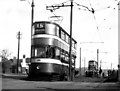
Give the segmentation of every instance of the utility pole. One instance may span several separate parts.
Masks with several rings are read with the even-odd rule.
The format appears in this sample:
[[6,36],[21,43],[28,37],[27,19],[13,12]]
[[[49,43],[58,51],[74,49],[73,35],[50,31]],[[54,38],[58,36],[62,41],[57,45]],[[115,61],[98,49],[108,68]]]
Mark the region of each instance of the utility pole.
[[72,64],[72,53],[71,55],[72,47],[72,19],[73,13],[72,15],[73,11],[73,0],[71,0],[71,6],[70,4],[71,8],[70,19],[70,42],[69,55],[69,59],[70,57],[69,62],[69,73],[70,81],[74,80],[73,79],[71,70],[72,66],[71,68]]
[[97,49],[97,69],[99,72],[99,49]]
[[102,60],[100,60],[100,69],[102,66]]
[[81,78],[81,47],[80,49],[80,65],[79,72]]
[[85,73],[86,61],[85,56],[84,59],[84,73]]
[[[34,20],[34,9],[35,5],[34,4],[34,0],[32,0],[31,7],[31,46],[32,44],[32,27]],[[30,58],[32,55],[32,46],[31,48],[30,51],[31,49]],[[27,1],[25,0],[19,0],[22,1]]]
[[[51,10],[51,8],[55,9],[53,8],[57,9],[61,7],[69,7],[67,6],[71,7],[70,18],[70,41],[69,54],[69,80],[72,81],[73,80],[72,71],[71,73],[72,69],[71,71],[72,67],[72,57],[71,53],[72,49],[72,25],[73,11],[73,0],[71,0],[71,4],[69,5],[63,5],[65,4],[60,5],[48,6],[46,7],[48,11],[49,10],[53,11]],[[50,8],[50,9],[49,9],[49,8]]]
[[[31,12],[31,46],[32,44],[32,27],[34,20],[34,8],[35,4],[34,6],[34,0],[32,0],[31,9],[32,7]],[[32,46],[31,48],[31,54],[30,54],[32,58]]]
[[112,69],[112,62],[111,64],[111,71]]
[[20,41],[21,37],[20,30],[17,35],[18,43],[18,49],[17,62],[17,74],[19,71],[19,59],[20,47]]

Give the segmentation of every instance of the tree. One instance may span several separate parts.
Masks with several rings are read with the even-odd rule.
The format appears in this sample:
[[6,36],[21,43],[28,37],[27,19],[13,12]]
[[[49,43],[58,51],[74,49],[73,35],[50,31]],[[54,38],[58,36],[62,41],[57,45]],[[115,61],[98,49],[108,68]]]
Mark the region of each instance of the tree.
[[4,49],[0,52],[0,56],[2,59],[2,61],[6,61],[4,60],[9,58],[8,57],[12,54],[8,51],[10,50]]
[[4,50],[0,51],[0,56],[2,59],[2,73],[5,73],[6,69],[6,62],[8,59],[8,57],[12,54],[6,49],[2,49]]

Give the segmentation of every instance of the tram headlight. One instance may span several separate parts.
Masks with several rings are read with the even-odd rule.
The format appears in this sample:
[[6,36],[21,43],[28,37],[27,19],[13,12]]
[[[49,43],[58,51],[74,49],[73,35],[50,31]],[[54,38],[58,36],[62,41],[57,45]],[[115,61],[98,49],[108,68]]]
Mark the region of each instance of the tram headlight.
[[40,66],[37,66],[36,69],[40,69]]

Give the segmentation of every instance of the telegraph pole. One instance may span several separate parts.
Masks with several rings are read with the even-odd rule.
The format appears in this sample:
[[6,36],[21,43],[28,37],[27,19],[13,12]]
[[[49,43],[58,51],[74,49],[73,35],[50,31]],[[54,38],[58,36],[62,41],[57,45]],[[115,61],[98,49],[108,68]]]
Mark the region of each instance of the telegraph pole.
[[[71,73],[72,69],[71,71],[72,67],[72,53],[71,55],[72,47],[72,25],[73,11],[73,0],[71,0],[71,4],[69,5],[63,5],[65,4],[59,5],[49,6],[45,7],[47,8],[47,10],[51,10],[52,12],[51,8],[53,8],[54,11],[54,8],[57,9],[61,7],[69,7],[67,6],[71,7],[70,16],[70,41],[69,54],[69,80],[72,81],[73,80],[72,71]],[[51,9],[49,9],[49,8],[50,8]]]
[[[34,6],[34,0],[32,0],[31,7],[31,46],[32,44],[32,27],[34,20],[34,8],[35,4]],[[31,48],[30,51],[31,49],[30,58],[32,55],[32,46]],[[19,0],[22,1],[27,1],[25,0]]]
[[81,78],[81,47],[80,49],[80,65],[79,72]]
[[19,66],[19,59],[20,47],[20,43],[21,35],[20,30],[17,35],[18,43],[18,49],[17,62],[17,73],[19,72],[19,68],[18,70]]
[[73,0],[71,0],[71,6],[70,4],[71,8],[70,19],[70,42],[69,55],[70,56],[69,59],[69,73],[70,81],[74,80],[73,79],[71,70],[72,66],[72,57],[71,53],[72,49],[72,17],[73,19],[72,15],[73,16],[72,12],[73,14]]
[[[32,27],[34,19],[34,8],[35,4],[34,6],[34,0],[32,0],[31,9],[32,7],[31,12],[31,46],[32,44]],[[30,54],[32,57],[32,46],[31,49],[31,54]]]
[[86,67],[85,69],[86,65],[86,60],[84,56],[84,75],[85,73]]
[[97,68],[99,72],[99,49],[97,49]]
[[112,69],[112,61],[111,63],[111,71]]

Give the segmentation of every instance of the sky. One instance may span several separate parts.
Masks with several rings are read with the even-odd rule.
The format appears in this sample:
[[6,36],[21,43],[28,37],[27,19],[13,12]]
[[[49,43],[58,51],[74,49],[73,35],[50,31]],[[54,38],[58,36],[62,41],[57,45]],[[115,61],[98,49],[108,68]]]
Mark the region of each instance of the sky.
[[[97,49],[99,49],[99,62],[101,61],[102,68],[108,69],[115,68],[116,70],[118,63],[118,8],[117,4],[118,0],[72,0],[76,3],[74,3],[73,12],[73,29],[72,34],[74,39],[77,40],[77,52],[76,67],[79,67],[80,55],[80,49],[81,47],[81,51],[82,67],[84,67],[84,61],[85,63],[85,67],[89,66],[88,65],[88,61],[91,60],[97,60]],[[1,41],[0,47],[0,51],[4,49],[10,50],[8,51],[12,53],[9,58],[13,58],[14,56],[18,57],[17,56],[18,45],[17,34],[19,30],[21,32],[20,49],[20,57],[21,59],[25,53],[26,57],[30,57],[30,47],[31,39],[30,41],[31,31],[31,1],[33,0],[26,0],[22,1],[18,0],[1,0],[0,3],[0,13],[1,11],[0,18],[0,26],[1,24],[0,31],[0,43]],[[46,10],[46,6],[52,6],[50,5],[60,4],[64,2],[67,2],[64,4],[70,4],[70,0],[34,0],[35,5],[34,12],[34,21],[50,21],[50,17],[55,15],[60,16],[64,19],[59,22],[56,23],[59,23],[69,34],[70,28],[70,7],[62,7],[58,9],[57,9],[53,12],[48,11],[50,10]],[[77,4],[83,5],[88,7],[89,9],[94,8],[95,12],[94,14],[87,10],[86,11],[84,7],[77,6]],[[92,42],[94,43],[89,43]],[[100,43],[103,42],[105,43]]]

